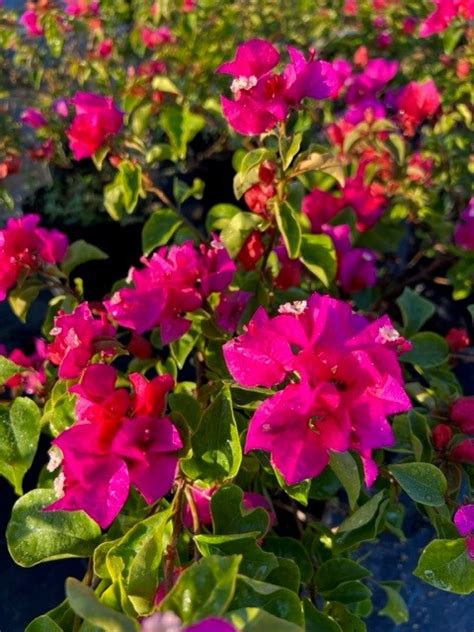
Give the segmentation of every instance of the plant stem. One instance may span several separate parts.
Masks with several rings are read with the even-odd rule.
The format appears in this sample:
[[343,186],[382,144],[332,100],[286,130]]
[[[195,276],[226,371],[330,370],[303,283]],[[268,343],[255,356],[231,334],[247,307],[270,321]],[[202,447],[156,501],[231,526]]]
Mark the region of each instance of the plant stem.
[[185,496],[185,480],[180,478],[177,481],[177,487],[175,496],[173,500],[173,529],[171,541],[167,548],[164,572],[165,578],[165,587],[167,592],[173,587],[173,575],[175,568],[175,564],[178,557],[178,550],[177,552],[179,535],[182,529],[182,517],[183,503]]

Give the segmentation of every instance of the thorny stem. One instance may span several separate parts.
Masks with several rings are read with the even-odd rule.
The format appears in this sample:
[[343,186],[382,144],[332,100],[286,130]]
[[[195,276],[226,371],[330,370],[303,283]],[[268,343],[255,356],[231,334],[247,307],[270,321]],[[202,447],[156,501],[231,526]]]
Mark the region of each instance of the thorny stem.
[[178,478],[177,483],[177,487],[173,503],[173,528],[171,541],[167,548],[164,572],[165,580],[165,587],[167,592],[172,588],[173,582],[173,575],[175,568],[175,564],[178,557],[178,540],[182,527],[182,519],[183,503],[185,496],[185,480],[181,478]]
[[149,181],[145,180],[145,186],[147,191],[152,193],[156,195],[160,200],[164,204],[172,210],[177,216],[186,226],[198,240],[200,242],[205,242],[206,240],[199,230],[195,227],[191,221],[182,214],[179,208],[175,205],[164,191],[160,188],[151,184]]

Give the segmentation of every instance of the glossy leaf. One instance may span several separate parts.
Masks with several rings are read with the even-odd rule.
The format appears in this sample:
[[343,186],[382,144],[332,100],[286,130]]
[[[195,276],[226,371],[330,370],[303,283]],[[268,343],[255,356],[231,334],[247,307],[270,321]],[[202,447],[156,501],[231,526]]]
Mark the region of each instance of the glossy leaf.
[[30,398],[18,397],[13,402],[12,406],[0,405],[0,474],[6,478],[13,486],[17,494],[21,494],[23,478],[33,462],[37,447],[40,433],[40,409]]
[[414,500],[420,504],[437,507],[444,505],[447,486],[446,478],[440,470],[432,464],[419,462],[421,463],[408,463],[393,465],[388,468],[390,472],[405,492]]
[[184,571],[175,585],[161,603],[159,608],[164,612],[170,610],[176,613],[182,620],[185,625],[212,616],[217,617],[225,613],[234,595],[238,570],[242,557],[238,555],[223,557],[213,555],[203,559],[194,564]]
[[12,511],[12,515],[7,528],[7,542],[10,553],[15,562],[21,566],[29,567],[45,561],[71,557],[87,557],[91,555],[101,536],[101,531],[98,525],[82,511],[62,511],[46,512],[42,510],[56,499],[56,493],[50,489],[37,489],[29,492],[17,500]]

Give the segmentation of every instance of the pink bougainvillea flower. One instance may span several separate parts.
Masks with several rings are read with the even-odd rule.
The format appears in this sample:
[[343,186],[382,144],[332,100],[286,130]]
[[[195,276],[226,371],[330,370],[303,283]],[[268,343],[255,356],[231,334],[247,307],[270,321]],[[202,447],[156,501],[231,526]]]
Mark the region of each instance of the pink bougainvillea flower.
[[[455,353],[470,346],[471,343],[469,335],[466,329],[462,328],[451,328],[445,337],[447,343],[451,352]],[[474,407],[473,412],[474,414]]]
[[99,12],[99,2],[96,0],[66,0],[66,13],[74,17],[78,17],[83,16],[88,14],[95,15]]
[[204,243],[200,245],[201,262],[200,263],[201,272],[200,277],[201,290],[204,298],[214,292],[221,292],[227,289],[231,282],[236,271],[236,265],[230,257],[222,242],[215,236],[211,243],[211,247],[207,247]]
[[411,181],[416,182],[430,184],[434,163],[433,158],[426,156],[419,152],[415,152],[408,160],[407,175]]
[[46,382],[46,375],[44,366],[47,357],[45,340],[40,339],[35,339],[35,350],[31,355],[27,355],[20,349],[13,349],[9,355],[3,346],[1,347],[0,354],[6,357],[19,366],[23,368],[21,372],[8,379],[5,383],[9,388],[16,389],[22,388],[25,393],[33,395],[41,393]]
[[444,450],[447,446],[451,440],[453,436],[453,431],[451,427],[447,424],[440,423],[435,426],[432,430],[432,442],[434,446],[437,450]]
[[460,535],[465,537],[467,550],[471,559],[474,560],[474,504],[468,504],[459,508],[454,515],[454,523]]
[[21,16],[19,22],[26,28],[27,32],[30,37],[38,37],[43,35],[44,31],[41,25],[38,14],[32,10],[26,10]]
[[142,620],[141,625],[142,632],[237,632],[236,628],[228,622],[222,619],[211,617],[189,626],[184,626],[179,617],[172,612],[167,612],[163,613],[156,613]]
[[58,264],[64,259],[68,244],[67,237],[57,229],[50,230],[38,227],[40,216],[31,214],[18,218],[10,218],[7,222],[6,228],[0,230],[0,300],[4,300],[8,292],[16,283],[21,275],[23,277],[38,271],[50,264]]
[[474,397],[470,396],[471,397],[461,397],[456,400],[451,407],[450,414],[451,420],[465,433],[469,434],[474,433]]
[[457,17],[461,17],[467,20],[474,18],[474,2],[471,0],[432,0],[436,6],[435,10],[422,22],[419,33],[421,37],[428,37],[434,34],[445,31],[449,26]]
[[225,331],[229,333],[234,333],[237,327],[252,294],[253,293],[241,290],[230,292],[225,292],[221,294],[220,302],[215,311],[216,321],[219,326]]
[[332,68],[335,74],[334,86],[330,94],[330,98],[335,99],[339,97],[343,89],[352,75],[353,70],[350,62],[341,58],[337,58],[332,63]]
[[176,39],[169,27],[165,26],[161,26],[157,28],[153,28],[145,26],[141,28],[140,33],[142,41],[146,47],[152,49],[164,44],[175,43]]
[[474,439],[470,438],[463,440],[452,448],[449,454],[450,458],[456,461],[467,464],[474,465]]
[[323,225],[328,223],[341,211],[344,206],[344,199],[336,196],[331,193],[315,188],[312,192],[304,196],[302,204],[302,210],[308,217],[311,223],[311,228],[314,233],[320,233]]
[[246,386],[272,386],[280,383],[293,372],[299,376],[299,383],[292,383],[263,402],[251,419],[245,447],[246,451],[261,449],[270,452],[272,462],[280,471],[289,485],[320,474],[329,462],[330,450],[343,451],[350,449],[358,451],[365,461],[368,483],[374,480],[375,464],[371,458],[371,450],[392,445],[395,438],[386,416],[409,410],[411,404],[403,388],[403,377],[396,353],[403,341],[386,316],[371,323],[353,312],[348,304],[330,297],[314,294],[307,303],[303,301],[282,306],[277,317],[270,319],[261,307],[256,314],[258,321],[248,332],[224,345],[224,355],[229,371],[238,382]]
[[223,347],[224,357],[231,375],[241,384],[248,387],[261,386],[270,387],[283,381],[292,365],[293,356],[289,342],[276,329],[264,309],[260,307],[249,322],[243,335],[228,342]]
[[47,124],[46,120],[42,113],[37,109],[33,108],[29,108],[22,112],[20,119],[23,123],[35,129],[39,129]]
[[346,100],[347,104],[354,104],[372,98],[386,86],[395,76],[399,69],[399,63],[394,60],[389,60],[382,58],[376,58],[368,60],[362,72],[353,76],[347,91]]
[[76,307],[72,313],[68,314],[61,310],[54,319],[54,327],[50,333],[54,336],[54,341],[47,346],[48,360],[59,367],[59,377],[63,379],[71,379],[79,377],[83,370],[90,362],[95,354],[114,355],[117,345],[115,338],[116,329],[108,322],[105,311],[97,311],[93,313],[88,303],[82,303]]
[[105,304],[108,311],[120,324],[140,333],[147,331],[159,325],[162,342],[168,344],[185,334],[191,325],[191,321],[183,316],[187,312],[192,312],[200,308],[203,300],[212,292],[223,292],[231,282],[235,269],[235,265],[220,242],[215,241],[209,248],[203,247],[198,251],[191,241],[180,246],[164,247],[153,254],[150,259],[142,258],[143,269],[132,268],[130,275],[133,286],[118,291]]
[[109,138],[119,132],[123,125],[124,114],[119,110],[110,97],[104,97],[93,93],[79,92],[69,102],[75,106],[76,114],[67,132],[70,147],[76,160],[91,157],[98,149],[102,147]]
[[428,80],[423,83],[413,81],[409,83],[398,93],[397,102],[397,107],[399,111],[399,119],[404,132],[408,136],[413,136],[420,125],[426,120],[434,116],[440,108],[441,102],[441,97],[433,80]]
[[229,74],[234,78],[231,87],[234,98],[221,97],[223,112],[229,123],[238,133],[249,135],[261,134],[272,128],[280,121],[286,120],[290,107],[298,107],[303,98],[323,99],[328,98],[335,89],[337,82],[336,76],[330,64],[311,58],[307,61],[302,52],[292,47],[288,47],[290,62],[281,73],[271,72],[280,63],[280,53],[270,42],[260,39],[254,39],[246,42],[238,47],[234,61],[223,63],[216,72]]
[[338,269],[338,281],[345,292],[350,293],[357,292],[375,285],[377,280],[376,255],[374,251],[366,248],[352,248],[349,252],[345,253],[340,259]]
[[346,180],[343,190],[343,194],[344,206],[348,206],[352,207],[356,215],[356,229],[362,232],[372,228],[377,222],[382,215],[388,203],[388,199],[384,192],[384,187],[376,182],[365,184],[365,165],[360,164],[355,176]]
[[70,389],[79,396],[76,407],[78,423],[61,433],[53,442],[54,449],[59,449],[62,457],[55,465],[63,464],[60,479],[60,498],[47,508],[48,511],[82,509],[102,527],[107,528],[119,513],[127,498],[130,485],[135,486],[149,504],[155,502],[169,491],[175,479],[178,461],[177,452],[183,445],[177,429],[169,418],[163,417],[166,394],[175,382],[169,375],[159,376],[150,382],[138,374],[131,374],[130,379],[134,388],[134,395],[130,396],[127,389],[115,387],[117,372],[113,367],[106,365],[92,365],[85,370],[80,384]]
[[112,53],[114,48],[114,44],[112,39],[111,38],[107,38],[100,42],[100,43],[97,49],[97,53],[99,57],[104,58],[104,59],[109,57]]
[[474,250],[474,198],[471,198],[468,206],[462,213],[455,227],[454,237],[454,241],[456,245],[466,250]]
[[286,247],[283,245],[279,245],[274,250],[277,255],[280,266],[280,269],[278,274],[274,281],[275,287],[282,290],[286,290],[290,288],[299,286],[301,279],[303,268],[301,262],[297,259],[290,259]]

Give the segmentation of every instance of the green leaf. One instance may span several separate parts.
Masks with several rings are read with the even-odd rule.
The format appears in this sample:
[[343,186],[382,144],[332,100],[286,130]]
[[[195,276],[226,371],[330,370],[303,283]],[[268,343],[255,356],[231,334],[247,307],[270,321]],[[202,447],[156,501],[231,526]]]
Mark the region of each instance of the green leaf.
[[403,165],[405,161],[406,153],[406,145],[402,137],[397,133],[389,134],[388,139],[385,143],[390,152],[395,159],[398,165]]
[[28,278],[22,283],[9,291],[8,300],[11,308],[13,312],[22,322],[26,322],[28,312],[32,304],[36,299],[41,291],[46,288],[44,283],[33,278]]
[[261,580],[265,579],[271,571],[278,567],[278,561],[275,555],[271,553],[263,551],[257,543],[256,539],[258,532],[253,533],[228,535],[198,535],[193,538],[201,554],[205,557],[212,555],[218,555],[227,556],[235,554],[242,555],[239,571],[241,574]]
[[337,602],[350,604],[362,601],[371,598],[371,592],[362,582],[353,580],[341,583],[331,591],[326,591],[323,595],[326,600],[331,601],[337,601]]
[[328,615],[317,610],[307,597],[303,601],[305,620],[305,632],[342,632],[342,629],[335,619]]
[[299,255],[302,240],[301,229],[297,218],[296,213],[288,203],[284,202],[280,205],[278,203],[275,207],[275,215],[278,227],[282,235],[288,253],[290,258],[293,259],[297,258]]
[[170,145],[165,143],[160,143],[152,146],[146,155],[146,164],[153,164],[156,162],[171,160],[172,156],[172,149]]
[[170,240],[176,231],[183,223],[175,211],[169,208],[163,208],[154,212],[146,222],[143,228],[142,235],[142,246],[144,254],[148,255],[156,248],[167,244]]
[[193,452],[192,457],[182,461],[182,469],[193,480],[199,479],[211,483],[228,479],[234,477],[238,472],[242,458],[242,449],[240,443],[238,430],[234,415],[229,387],[224,387],[207,409],[203,413],[198,429],[193,435],[191,440]]
[[70,604],[75,613],[79,615],[83,620],[94,625],[107,632],[139,632],[140,628],[139,624],[124,614],[106,606],[99,601],[93,590],[75,578],[68,578],[66,581],[66,593]]
[[311,479],[306,479],[299,483],[292,485],[287,485],[282,475],[275,466],[273,469],[279,485],[289,496],[298,502],[306,506],[308,503],[309,492],[310,492],[312,482]]
[[286,558],[295,562],[301,573],[301,580],[305,583],[309,582],[313,573],[313,569],[310,557],[301,542],[291,537],[266,537],[263,545],[265,550],[269,551],[281,558]]
[[237,214],[241,212],[241,209],[235,205],[222,203],[215,205],[207,212],[205,223],[207,232],[210,233],[214,230],[223,230],[231,219]]
[[350,508],[353,510],[355,506],[361,490],[361,481],[359,471],[355,459],[348,451],[344,452],[339,452],[331,451],[330,461],[329,465],[340,481],[344,488],[347,494]]
[[230,220],[224,227],[221,233],[220,237],[230,256],[234,258],[238,255],[246,239],[262,222],[262,218],[258,215],[254,213],[240,212],[233,216]]
[[445,496],[447,488],[447,482],[443,473],[435,466],[429,463],[413,463],[391,465],[388,469],[402,488],[412,499],[421,504],[430,506],[439,507],[445,504]]
[[304,620],[300,601],[297,594],[287,589],[239,575],[237,581],[235,595],[229,609],[238,609],[248,607],[253,607],[260,608],[281,619],[292,622],[297,625],[304,626]]
[[98,171],[101,171],[103,166],[104,161],[110,151],[110,147],[108,145],[104,145],[98,149],[92,157],[92,159]]
[[302,133],[297,133],[289,139],[285,137],[280,137],[280,152],[282,159],[282,167],[285,172],[291,164],[294,158],[300,150],[303,136]]
[[145,195],[142,185],[142,171],[141,166],[129,161],[124,160],[120,164],[113,182],[104,187],[104,204],[106,209],[112,218],[116,220],[120,220],[127,214],[133,213],[137,205],[139,197],[144,197]]
[[258,537],[263,537],[267,532],[269,524],[269,520],[267,511],[260,507],[252,509],[248,509],[244,508],[242,503],[243,497],[243,492],[237,485],[225,485],[215,492],[211,498],[211,511],[213,522],[213,530],[215,534],[237,534],[258,532]]
[[76,419],[75,414],[75,406],[76,396],[69,391],[70,381],[62,380],[58,380],[54,385],[52,390],[43,410],[43,414],[41,420],[41,428],[48,423],[53,436],[57,436],[63,431],[72,425]]
[[142,616],[151,611],[156,590],[157,579],[162,558],[168,539],[166,533],[168,522],[171,515],[171,510],[163,510],[140,522],[134,526],[107,551],[106,558],[106,564],[112,580],[122,579],[128,596],[138,614]]
[[452,540],[433,540],[423,551],[413,574],[438,589],[459,594],[471,594],[474,590],[474,565],[467,552],[465,540],[461,538]]
[[334,590],[342,583],[359,580],[371,576],[372,572],[350,559],[341,557],[337,557],[328,560],[321,565],[318,569],[315,576],[315,582],[320,592],[325,593]]
[[344,186],[345,178],[343,165],[339,157],[329,153],[320,154],[318,153],[311,153],[308,155],[302,155],[295,165],[291,174],[292,178],[308,171],[318,171],[326,173],[330,175],[342,186]]
[[333,242],[328,235],[313,235],[305,234],[302,236],[301,251],[301,258],[305,266],[327,287],[335,279],[337,268],[337,258]]
[[32,464],[37,448],[40,432],[40,411],[37,405],[29,398],[17,397],[11,406],[0,405],[0,474],[6,478],[13,486],[17,494],[22,494],[22,484],[24,476]]
[[185,160],[188,145],[194,138],[205,126],[205,119],[201,116],[193,113],[189,111],[188,107],[180,107],[173,105],[168,105],[163,108],[159,117],[159,124],[168,136],[175,160]]
[[3,385],[13,376],[23,372],[24,368],[16,364],[6,357],[0,354],[0,385],[4,386]]
[[445,339],[439,335],[431,332],[422,332],[414,335],[411,339],[414,348],[401,356],[399,360],[419,366],[423,369],[436,367],[444,363],[448,358],[449,350],[448,345]]
[[177,95],[180,94],[179,90],[173,82],[168,76],[161,75],[157,75],[153,77],[152,84],[153,89],[160,92],[164,92]]
[[385,492],[381,491],[375,495],[367,502],[358,509],[341,524],[338,529],[338,533],[341,533],[358,529],[368,523],[374,517],[383,498]]
[[226,557],[214,556],[207,557],[192,565],[183,572],[175,585],[160,604],[161,611],[165,612],[170,610],[176,613],[182,620],[185,625],[207,617],[224,615],[234,595],[238,570],[242,556],[236,555]]
[[66,256],[60,267],[63,272],[68,276],[75,268],[84,263],[91,261],[105,260],[108,259],[108,255],[103,251],[95,246],[83,240],[77,240],[70,245],[66,254]]
[[62,53],[64,44],[64,36],[62,28],[60,27],[60,23],[57,17],[54,13],[45,13],[42,18],[41,22],[44,32],[44,36],[51,55],[56,59],[60,57]]
[[402,294],[396,302],[400,309],[402,315],[404,327],[404,335],[410,337],[419,331],[426,321],[434,315],[435,311],[435,307],[432,302],[424,298],[410,288],[405,288]]
[[191,197],[199,200],[202,199],[205,185],[204,181],[198,178],[194,178],[191,186],[177,178],[173,178],[173,195],[178,205],[182,204]]
[[302,628],[295,624],[272,615],[264,610],[257,608],[243,608],[227,613],[226,618],[227,616],[235,627],[243,632],[302,632]]
[[58,498],[52,489],[34,489],[18,499],[13,508],[11,517],[6,534],[9,551],[15,562],[21,566],[29,567],[45,561],[71,557],[87,557],[91,555],[97,545],[101,535],[101,531],[98,525],[82,511],[43,511],[43,508],[54,502]]
[[25,630],[25,632],[63,632],[63,628],[58,625],[47,615],[41,615],[29,624]]
[[387,602],[383,609],[379,610],[379,615],[388,617],[397,625],[399,625],[408,622],[409,618],[409,612],[405,601],[398,591],[392,587],[381,582],[380,586],[385,592],[387,596]]
[[[64,600],[61,604],[44,614],[32,620],[25,630],[25,632],[55,632],[58,630],[61,632],[67,632],[72,629],[74,622],[75,615],[69,606],[68,601]],[[57,627],[53,627],[54,623]]]

